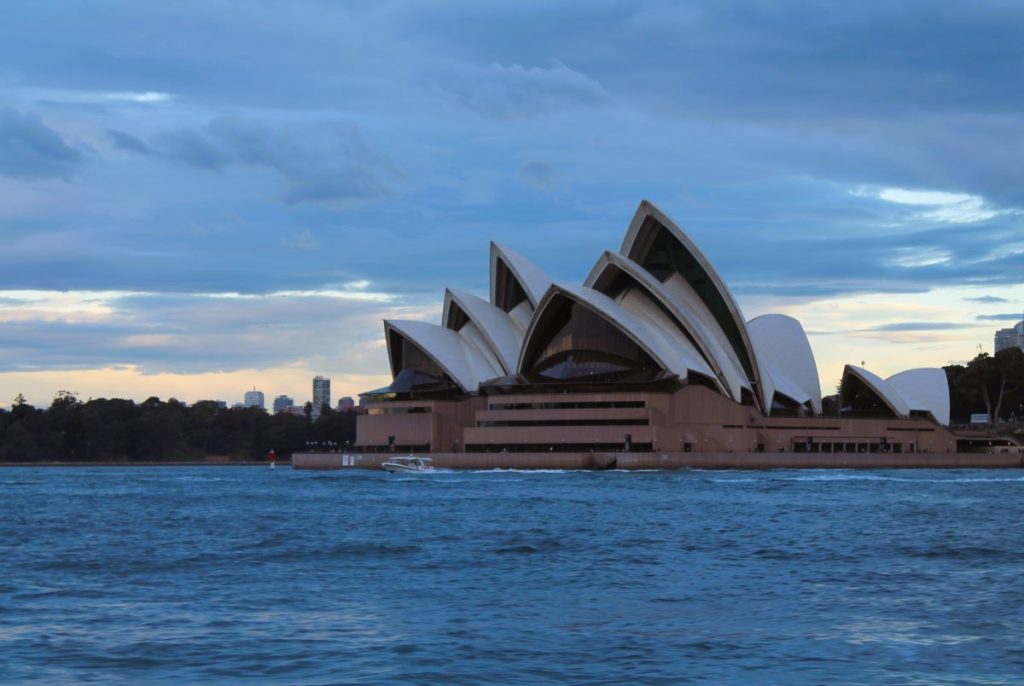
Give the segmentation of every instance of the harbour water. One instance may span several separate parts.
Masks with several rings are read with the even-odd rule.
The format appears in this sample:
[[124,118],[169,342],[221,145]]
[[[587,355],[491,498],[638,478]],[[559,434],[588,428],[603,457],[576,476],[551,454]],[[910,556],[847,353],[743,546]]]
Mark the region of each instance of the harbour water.
[[260,467],[11,469],[0,470],[0,683],[536,684],[540,683],[1005,684],[1024,682],[1024,472],[1009,470],[682,472],[459,472],[401,476],[372,472],[306,472]]

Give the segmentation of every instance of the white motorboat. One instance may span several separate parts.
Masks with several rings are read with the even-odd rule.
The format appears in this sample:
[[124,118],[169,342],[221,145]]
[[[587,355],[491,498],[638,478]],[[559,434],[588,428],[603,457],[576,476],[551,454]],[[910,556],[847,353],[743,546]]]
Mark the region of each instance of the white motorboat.
[[430,458],[410,455],[401,457],[392,457],[382,464],[382,468],[390,473],[409,472],[431,472],[435,471]]

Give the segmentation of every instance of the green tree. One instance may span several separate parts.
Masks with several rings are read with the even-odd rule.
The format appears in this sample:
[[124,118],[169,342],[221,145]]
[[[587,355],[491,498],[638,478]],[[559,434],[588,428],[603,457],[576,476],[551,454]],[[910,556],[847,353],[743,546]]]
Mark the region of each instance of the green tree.
[[963,421],[967,418],[963,415],[983,411],[988,415],[990,421],[994,422],[1009,415],[1014,402],[1024,388],[1024,352],[1016,348],[1010,348],[991,356],[986,353],[979,354],[965,366],[955,365],[945,368],[951,391],[951,413]]

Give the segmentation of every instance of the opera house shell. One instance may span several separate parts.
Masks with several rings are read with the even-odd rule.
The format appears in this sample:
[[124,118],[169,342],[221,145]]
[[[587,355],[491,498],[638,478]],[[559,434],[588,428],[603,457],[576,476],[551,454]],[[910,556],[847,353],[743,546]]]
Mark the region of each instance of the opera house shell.
[[386,320],[384,326],[393,383],[361,396],[368,413],[358,419],[357,448],[365,452],[408,451],[443,453],[536,452],[952,452],[957,440],[945,427],[949,421],[949,392],[942,369],[911,369],[884,379],[858,366],[845,367],[836,414],[823,416],[821,387],[813,352],[800,322],[786,315],[770,314],[746,320],[723,279],[690,237],[653,204],[641,202],[618,251],[600,254],[583,284],[557,283],[523,255],[493,242],[490,247],[489,300],[452,288],[445,292],[441,322]]

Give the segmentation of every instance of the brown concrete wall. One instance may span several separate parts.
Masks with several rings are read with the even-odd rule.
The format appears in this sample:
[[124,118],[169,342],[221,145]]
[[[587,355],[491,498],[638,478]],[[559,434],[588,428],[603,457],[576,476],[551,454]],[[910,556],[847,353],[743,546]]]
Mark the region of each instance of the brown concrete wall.
[[388,436],[395,436],[395,445],[417,445],[430,444],[437,431],[436,427],[441,421],[443,415],[432,413],[364,415],[357,418],[357,444],[361,446],[387,446]]
[[652,427],[646,426],[532,426],[530,427],[512,427],[468,428],[464,429],[465,445],[480,445],[527,444],[564,445],[594,443],[621,444],[625,433],[631,434],[633,443],[648,443],[652,441]]
[[583,402],[598,402],[633,401],[645,399],[649,394],[645,392],[609,392],[607,393],[535,393],[508,395],[496,395],[488,397],[488,408],[508,404]]
[[[399,401],[372,403],[367,405],[370,414],[360,416],[357,420],[356,445],[371,448],[387,446],[388,436],[394,436],[396,446],[429,445],[432,451],[449,451],[461,444],[463,426],[475,426],[475,415],[477,411],[486,407],[486,399],[481,397],[470,397],[455,401]],[[423,407],[430,412],[403,413],[376,413],[382,411]]]
[[[371,405],[371,414],[358,419],[357,445],[370,449],[386,445],[388,435],[394,435],[398,446],[430,444],[432,453],[464,451],[466,445],[482,446],[551,445],[619,444],[628,432],[635,444],[652,443],[654,451],[683,452],[687,449],[696,453],[757,452],[759,444],[765,453],[792,452],[811,443],[842,443],[844,451],[854,449],[844,444],[874,445],[877,451],[899,444],[902,452],[955,453],[956,437],[943,427],[923,419],[807,417],[764,417],[753,407],[739,404],[706,387],[694,385],[673,392],[595,393],[564,393],[470,397],[456,401],[385,402]],[[496,421],[633,421],[646,418],[649,425],[613,425],[481,427],[477,423]],[[604,408],[490,409],[507,404],[549,404],[619,401],[645,402],[644,408]],[[397,414],[372,414],[376,410],[413,406],[431,408],[431,413]]]
[[647,420],[649,416],[649,410],[645,408],[557,408],[541,410],[484,410],[476,412],[476,421],[526,421],[549,420]]

